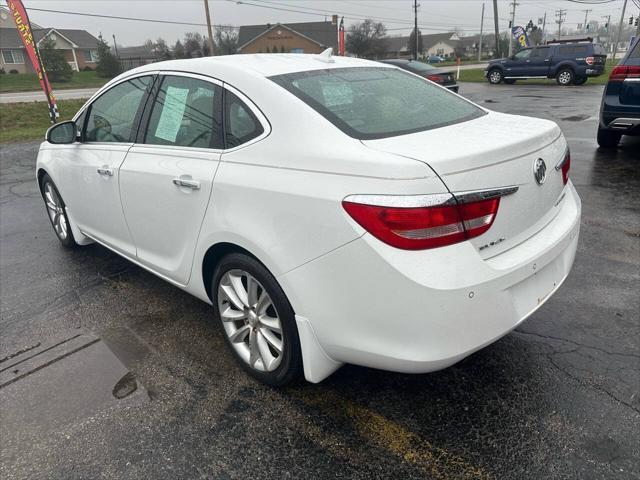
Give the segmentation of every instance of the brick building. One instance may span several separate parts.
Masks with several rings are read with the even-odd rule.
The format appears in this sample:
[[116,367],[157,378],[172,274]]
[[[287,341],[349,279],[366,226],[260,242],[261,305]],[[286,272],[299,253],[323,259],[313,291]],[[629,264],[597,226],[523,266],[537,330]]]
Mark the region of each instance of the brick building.
[[282,24],[273,24],[241,26],[239,30],[238,53],[320,53],[327,48],[332,47],[337,53],[338,41],[338,23],[337,15],[334,15],[331,21]]

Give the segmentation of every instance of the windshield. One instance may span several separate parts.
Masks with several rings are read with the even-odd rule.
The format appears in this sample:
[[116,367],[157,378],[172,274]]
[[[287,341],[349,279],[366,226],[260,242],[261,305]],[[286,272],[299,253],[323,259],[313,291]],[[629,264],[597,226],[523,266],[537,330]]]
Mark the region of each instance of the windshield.
[[402,70],[382,67],[356,67],[309,71],[275,76],[269,78],[295,95],[317,111],[345,133],[357,139],[371,139],[388,137],[432,129],[462,122],[482,116],[486,113],[477,106],[442,88]]

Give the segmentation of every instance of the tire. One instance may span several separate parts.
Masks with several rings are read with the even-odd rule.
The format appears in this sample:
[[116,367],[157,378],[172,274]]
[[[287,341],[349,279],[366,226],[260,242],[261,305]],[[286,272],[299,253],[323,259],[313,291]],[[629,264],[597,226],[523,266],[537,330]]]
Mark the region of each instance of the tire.
[[505,84],[510,85],[511,85],[515,84],[516,80],[517,79],[505,79],[503,80]]
[[45,173],[41,179],[40,184],[40,189],[50,221],[55,233],[62,245],[66,248],[74,248],[78,246],[73,235],[68,217],[66,211],[66,206],[55,184],[48,174]]
[[573,71],[569,68],[563,68],[556,74],[556,80],[559,85],[563,86],[567,86],[572,85],[575,81],[575,75]]
[[615,148],[621,140],[622,134],[620,133],[604,129],[599,127],[597,134],[597,142],[601,148]]
[[489,83],[495,85],[501,83],[503,79],[503,75],[501,71],[499,69],[495,68],[489,71],[487,77]]
[[239,364],[249,375],[266,384],[276,387],[287,385],[301,378],[303,370],[302,357],[299,338],[293,310],[285,294],[273,275],[259,262],[252,257],[239,253],[232,253],[222,258],[214,272],[211,285],[215,318],[222,324],[225,341]]
[[588,78],[587,76],[583,76],[581,77],[576,77],[574,81],[574,85],[579,86],[584,84],[587,82]]

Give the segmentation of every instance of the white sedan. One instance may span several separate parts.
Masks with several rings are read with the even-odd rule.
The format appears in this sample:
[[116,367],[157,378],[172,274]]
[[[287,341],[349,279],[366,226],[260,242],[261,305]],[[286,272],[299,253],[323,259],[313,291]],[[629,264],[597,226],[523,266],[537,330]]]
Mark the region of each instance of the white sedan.
[[566,140],[555,122],[492,112],[415,75],[392,66],[352,58],[332,57],[329,52],[319,55],[242,55],[161,62],[128,71],[107,84],[87,102],[73,119],[50,128],[38,154],[37,177],[54,231],[65,247],[99,243],[213,306],[212,315],[221,324],[230,349],[247,373],[271,385],[283,385],[302,375],[310,382],[319,382],[346,363],[402,372],[427,372],[445,368],[515,329],[557,290],[571,269],[578,240],[581,204],[569,177],[570,158]]

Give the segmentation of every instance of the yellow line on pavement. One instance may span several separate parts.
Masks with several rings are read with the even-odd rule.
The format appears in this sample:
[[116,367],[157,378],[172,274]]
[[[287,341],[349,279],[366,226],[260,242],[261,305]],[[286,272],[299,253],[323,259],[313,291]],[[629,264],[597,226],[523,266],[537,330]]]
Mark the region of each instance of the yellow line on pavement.
[[393,454],[414,465],[434,479],[474,479],[487,480],[493,477],[479,467],[470,464],[461,457],[435,445],[391,420],[369,409],[342,397],[336,393],[322,388],[305,388],[294,392],[305,404],[321,409],[323,413],[335,415],[344,415],[352,422],[359,435],[368,442]]

